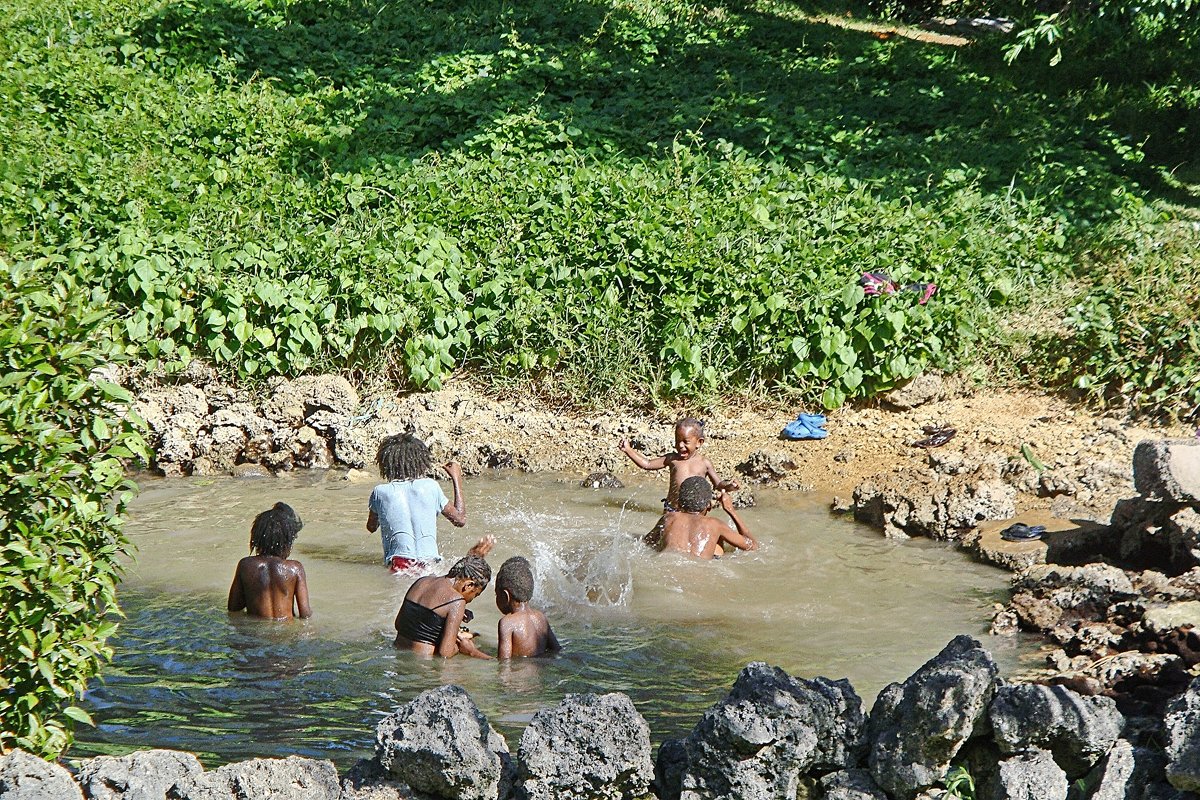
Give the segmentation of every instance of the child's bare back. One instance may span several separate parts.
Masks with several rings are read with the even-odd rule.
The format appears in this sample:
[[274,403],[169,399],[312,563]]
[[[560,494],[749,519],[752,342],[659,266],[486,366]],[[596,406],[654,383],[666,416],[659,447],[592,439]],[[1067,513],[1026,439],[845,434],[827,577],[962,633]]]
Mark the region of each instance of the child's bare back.
[[650,543],[661,551],[681,552],[703,560],[711,559],[723,553],[725,544],[744,550],[755,550],[759,546],[733,508],[731,495],[723,494],[720,503],[737,528],[733,530],[718,520],[705,516],[712,499],[711,489],[701,476],[693,476],[685,481],[681,488],[680,497],[681,506],[678,512],[666,515],[658,541]]
[[533,578],[531,568],[527,560],[519,556],[508,559],[501,567],[496,578],[496,605],[504,615],[498,622],[498,645],[497,658],[502,659],[539,656],[560,650],[560,645],[543,612],[527,605],[533,594]]
[[242,558],[237,565],[227,600],[227,609],[231,612],[246,610],[250,615],[270,619],[291,619],[295,616],[307,618],[312,615],[303,565],[298,561],[288,559],[292,546],[303,524],[292,508],[285,503],[277,503],[272,508],[256,516],[251,528],[250,545],[252,555]]

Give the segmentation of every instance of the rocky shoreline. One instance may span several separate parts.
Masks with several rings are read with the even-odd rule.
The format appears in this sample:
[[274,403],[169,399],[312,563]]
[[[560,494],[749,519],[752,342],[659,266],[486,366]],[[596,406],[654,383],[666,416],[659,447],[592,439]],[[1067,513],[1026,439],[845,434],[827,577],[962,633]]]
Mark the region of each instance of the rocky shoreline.
[[1200,790],[1200,677],[1156,716],[1128,716],[1112,698],[1082,695],[1065,686],[1010,683],[1001,678],[991,655],[969,636],[959,636],[906,680],[884,687],[869,714],[848,680],[798,679],[760,662],[745,667],[726,696],[707,710],[685,739],[663,741],[653,759],[648,726],[625,694],[568,695],[555,707],[538,712],[522,734],[515,755],[463,689],[446,685],[423,693],[378,723],[374,758],[360,761],[340,777],[332,762],[294,757],[238,762],[207,772],[193,754],[153,749],[120,757],[102,756],[79,762],[73,772],[17,750],[0,758],[0,795],[8,800],[402,800],[630,800],[653,797],[663,800],[800,800],[934,800],[951,796],[946,787],[968,781],[979,800],[1091,798],[1095,800],[1183,800]]

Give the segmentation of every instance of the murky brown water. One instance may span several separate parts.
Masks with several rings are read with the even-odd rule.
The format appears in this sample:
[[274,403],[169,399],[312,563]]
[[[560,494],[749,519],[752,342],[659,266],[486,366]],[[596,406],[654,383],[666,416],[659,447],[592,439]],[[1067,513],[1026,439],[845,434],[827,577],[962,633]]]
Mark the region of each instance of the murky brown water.
[[[758,491],[759,506],[743,513],[763,548],[706,564],[646,552],[636,540],[655,523],[665,483],[650,481],[620,490],[586,490],[559,476],[504,474],[467,479],[468,528],[439,523],[442,554],[452,560],[485,532],[498,536],[492,569],[513,554],[531,559],[538,582],[535,603],[545,609],[566,650],[559,658],[501,664],[464,658],[426,662],[392,649],[392,622],[409,581],[391,576],[382,565],[379,538],[364,529],[371,482],[353,483],[317,472],[268,479],[145,479],[126,528],[140,552],[121,589],[127,618],[115,640],[116,656],[88,697],[100,727],[80,730],[74,756],[155,746],[194,750],[210,765],[253,756],[297,754],[333,759],[345,766],[371,751],[375,720],[425,689],[446,682],[462,684],[514,747],[531,714],[571,692],[626,691],[650,724],[654,741],[687,733],[705,707],[721,697],[745,662],[762,659],[800,677],[848,677],[868,705],[882,685],[905,678],[959,632],[980,635],[1008,673],[1021,655],[1015,642],[984,637],[990,604],[1003,595],[1008,575],[932,542],[889,542],[863,526],[831,517],[813,496]],[[305,564],[315,616],[301,623],[269,623],[226,614],[224,602],[235,564],[247,551],[249,525],[255,514],[279,500],[292,504],[306,522],[293,555]],[[497,612],[490,589],[471,605],[484,650],[494,650]]]

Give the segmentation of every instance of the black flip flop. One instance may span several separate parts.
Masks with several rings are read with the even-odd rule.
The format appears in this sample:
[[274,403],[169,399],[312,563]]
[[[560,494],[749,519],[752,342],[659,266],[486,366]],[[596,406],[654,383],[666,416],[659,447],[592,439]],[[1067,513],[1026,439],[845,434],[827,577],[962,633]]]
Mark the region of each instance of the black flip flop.
[[1043,525],[1029,526],[1023,523],[1014,523],[1001,532],[1001,539],[1008,541],[1030,541],[1040,539],[1047,529]]

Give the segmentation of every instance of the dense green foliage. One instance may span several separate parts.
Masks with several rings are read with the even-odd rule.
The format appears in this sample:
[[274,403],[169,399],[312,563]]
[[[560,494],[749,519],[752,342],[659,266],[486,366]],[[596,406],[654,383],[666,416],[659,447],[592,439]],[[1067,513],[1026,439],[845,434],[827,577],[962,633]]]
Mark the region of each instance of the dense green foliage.
[[[1064,330],[1066,309],[1089,302],[1062,289],[1086,284],[1094,242],[1124,254],[1153,217],[1144,200],[1140,139],[1081,102],[1053,98],[1049,82],[1005,66],[998,45],[953,49],[818,24],[805,3],[701,4],[683,0],[381,3],[361,0],[8,0],[0,40],[5,137],[0,150],[0,244],[21,257],[67,254],[72,274],[115,308],[129,352],[172,365],[201,354],[243,377],[331,368],[384,371],[410,385],[433,386],[464,365],[496,380],[539,379],[544,388],[585,403],[660,395],[699,396],[766,385],[832,406],[885,389],[927,367],[1002,362],[1013,352],[1011,322],[1038,296],[1053,295],[1045,328]],[[911,292],[865,298],[856,281],[865,270],[886,270],[901,284],[933,281],[940,290],[926,306]],[[1116,375],[1080,376],[1068,368],[1062,377],[1110,390]]]
[[70,743],[72,721],[89,721],[85,711],[73,704],[110,652],[104,643],[116,627],[105,615],[115,609],[116,577],[125,542],[120,532],[120,515],[132,486],[126,479],[123,460],[143,454],[143,442],[124,412],[130,398],[123,389],[92,375],[111,363],[118,349],[107,336],[111,318],[88,303],[86,289],[53,273],[67,266],[60,258],[12,265],[0,259],[0,353],[4,363],[0,380],[0,610],[0,753],[16,746],[41,755],[56,755]]

